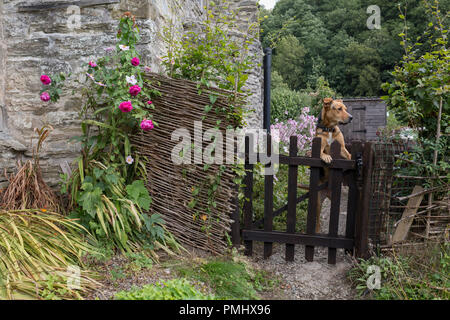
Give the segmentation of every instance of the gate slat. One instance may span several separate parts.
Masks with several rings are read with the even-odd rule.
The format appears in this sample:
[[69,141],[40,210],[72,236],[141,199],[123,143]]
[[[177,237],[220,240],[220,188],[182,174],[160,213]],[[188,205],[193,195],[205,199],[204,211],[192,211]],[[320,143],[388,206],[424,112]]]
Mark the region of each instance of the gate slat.
[[[268,169],[272,164],[266,164],[265,171],[265,181],[264,204],[264,231],[272,231],[273,227],[273,174],[268,174]],[[269,258],[272,254],[273,242],[264,242],[264,259]],[[272,150],[271,135],[267,133],[267,147],[266,152],[269,158],[271,156]]]
[[[307,235],[315,235],[316,221],[316,215],[318,207],[318,194],[317,187],[319,186],[320,172],[320,167],[310,167],[310,185],[309,183],[310,190],[310,195],[308,203],[308,209],[306,231]],[[321,138],[316,137],[318,138],[314,138],[312,145],[312,152],[311,154],[312,158],[320,158]],[[305,259],[308,261],[313,261],[314,253],[314,246],[305,246]]]
[[[331,237],[337,237],[338,233],[340,209],[341,191],[342,182],[343,178],[343,174],[342,169],[330,169],[329,182],[330,187],[331,191],[331,206],[330,211],[329,230],[328,235]],[[330,151],[331,156],[334,160],[340,157],[341,144],[338,141],[334,141],[331,146]],[[328,247],[328,264],[336,264],[336,257],[337,249],[334,247]]]
[[[346,233],[345,231],[346,238],[354,238],[355,234],[355,219],[359,196],[359,191],[357,185],[357,171],[355,170],[349,174],[347,181],[349,186],[348,193],[347,212],[346,227]],[[355,141],[352,143],[351,150],[352,160],[356,160],[359,153],[363,154],[362,153],[363,147],[361,141]]]
[[[296,219],[297,193],[297,184],[298,170],[298,166],[294,165],[289,165],[288,180],[288,200],[287,221],[287,225],[286,229],[287,233],[295,233]],[[290,136],[290,143],[289,156],[296,156],[298,152],[298,145],[297,147],[298,137],[296,136]],[[286,244],[286,255],[285,257],[286,261],[294,261],[295,244]]]
[[[244,219],[244,229],[248,230],[252,230],[253,220],[253,177],[254,165],[249,163],[250,153],[250,149],[252,153],[253,151],[254,141],[253,136],[245,136],[245,165],[246,175],[244,179],[245,188],[244,195],[245,198],[243,207]],[[253,240],[244,240],[245,250],[245,255],[251,256],[253,252]]]

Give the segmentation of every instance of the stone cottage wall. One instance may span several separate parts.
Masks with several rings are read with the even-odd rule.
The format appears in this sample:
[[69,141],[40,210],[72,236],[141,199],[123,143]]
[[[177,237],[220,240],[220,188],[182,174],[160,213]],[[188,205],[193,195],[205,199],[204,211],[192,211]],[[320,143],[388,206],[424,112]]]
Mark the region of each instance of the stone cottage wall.
[[[76,89],[74,83],[67,83],[66,93],[58,103],[43,103],[38,96],[41,85],[39,78],[42,73],[70,72],[77,73],[83,64],[103,54],[106,47],[114,46],[116,32],[117,20],[124,11],[131,11],[136,17],[141,33],[140,51],[143,57],[143,62],[157,72],[162,70],[158,58],[164,53],[163,45],[158,37],[158,32],[172,20],[177,21],[181,27],[202,18],[206,0],[84,0],[80,1],[30,0],[0,0],[0,170],[13,171],[16,160],[29,158],[32,154],[31,139],[35,136],[33,129],[50,123],[55,129],[49,138],[41,155],[41,163],[47,180],[52,186],[58,182],[61,171],[60,165],[66,162],[70,163],[78,154],[79,146],[75,143],[69,143],[68,138],[79,134],[80,123],[78,113],[81,106],[80,96],[71,96],[72,89]],[[249,125],[262,126],[261,77],[261,70],[254,70],[250,76],[249,87],[254,93],[249,103],[256,110],[248,119]],[[241,17],[255,17],[257,10],[256,1],[234,1],[235,5],[243,8]],[[80,28],[71,29],[75,20],[68,9],[70,4],[78,4],[80,11]],[[261,59],[259,46],[255,45],[252,49],[256,59]],[[0,187],[5,184],[4,174],[0,174]]]

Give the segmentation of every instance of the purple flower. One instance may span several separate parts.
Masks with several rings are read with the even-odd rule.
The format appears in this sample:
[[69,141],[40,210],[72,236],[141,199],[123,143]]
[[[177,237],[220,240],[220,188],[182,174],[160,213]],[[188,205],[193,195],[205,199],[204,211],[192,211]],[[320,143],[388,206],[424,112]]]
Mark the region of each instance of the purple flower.
[[141,88],[137,85],[132,85],[134,86],[130,87],[129,92],[132,96],[137,96],[141,90]]
[[41,100],[45,102],[49,101],[50,100],[50,96],[48,92],[43,92],[40,97]]
[[112,47],[108,47],[104,49],[107,53],[110,53],[114,51],[114,48]]
[[41,75],[40,79],[43,84],[45,85],[49,85],[51,82],[51,78],[49,76],[45,75]]

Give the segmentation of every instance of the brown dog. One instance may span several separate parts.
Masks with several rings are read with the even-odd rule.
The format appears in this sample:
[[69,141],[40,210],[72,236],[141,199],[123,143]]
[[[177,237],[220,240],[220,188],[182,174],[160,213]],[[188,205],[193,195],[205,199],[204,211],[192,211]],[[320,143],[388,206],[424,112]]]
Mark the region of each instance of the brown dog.
[[[342,100],[334,100],[331,98],[325,98],[323,101],[323,107],[319,117],[315,136],[321,138],[321,145],[320,158],[327,164],[331,163],[332,159],[330,153],[330,146],[336,139],[341,145],[341,156],[345,159],[351,160],[351,155],[345,147],[344,137],[338,126],[339,125],[345,125],[351,122],[353,117],[347,111],[347,107],[344,105]],[[326,197],[331,198],[331,192],[329,188],[319,191],[319,198],[316,216],[316,233],[320,233],[320,217],[322,204]],[[321,184],[328,180],[328,169],[325,167],[321,176],[320,183]],[[299,186],[300,188],[304,188],[303,186]]]

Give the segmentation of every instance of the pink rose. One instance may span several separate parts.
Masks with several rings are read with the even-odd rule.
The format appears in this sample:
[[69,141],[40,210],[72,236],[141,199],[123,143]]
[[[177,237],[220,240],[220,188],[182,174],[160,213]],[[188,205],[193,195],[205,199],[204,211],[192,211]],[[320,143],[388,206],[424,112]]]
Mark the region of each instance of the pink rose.
[[43,92],[40,97],[41,100],[45,102],[49,101],[50,100],[50,96],[48,92]]
[[51,83],[51,79],[50,77],[46,75],[42,75],[40,78],[41,82],[45,85],[49,85]]
[[129,92],[132,96],[137,96],[141,90],[141,88],[137,85],[132,85],[134,86],[130,87]]
[[151,103],[153,102],[149,100],[147,103],[149,105],[153,104]]
[[131,59],[131,64],[134,66],[138,66],[140,63],[140,61],[138,57],[135,57]]
[[95,68],[93,67],[97,67],[97,65],[94,61],[90,61],[89,64],[89,66]]
[[143,130],[145,131],[149,131],[153,129],[154,128],[154,124],[153,124],[152,120],[150,120],[144,119],[143,121],[142,119],[141,125],[140,125]]
[[120,102],[119,109],[123,112],[129,112],[133,109],[131,101],[125,101],[121,103]]

